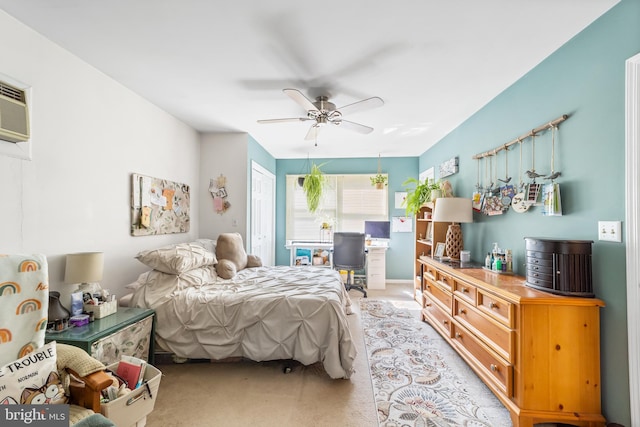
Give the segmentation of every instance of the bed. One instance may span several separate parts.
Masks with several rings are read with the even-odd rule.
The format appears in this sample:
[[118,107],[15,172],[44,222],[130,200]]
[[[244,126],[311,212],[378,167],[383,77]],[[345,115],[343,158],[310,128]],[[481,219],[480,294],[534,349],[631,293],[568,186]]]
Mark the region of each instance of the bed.
[[[248,268],[241,270],[231,279],[223,279],[216,272],[214,265],[190,262],[182,270],[160,271],[157,264],[146,263],[157,268],[142,274],[130,288],[136,288],[128,305],[154,309],[156,313],[156,345],[180,358],[219,360],[240,357],[256,361],[292,359],[306,365],[321,362],[330,378],[349,378],[353,372],[353,362],[357,354],[346,316],[351,313],[351,302],[337,271],[321,267],[298,267],[280,266]],[[191,251],[198,242],[191,243],[187,252]]]

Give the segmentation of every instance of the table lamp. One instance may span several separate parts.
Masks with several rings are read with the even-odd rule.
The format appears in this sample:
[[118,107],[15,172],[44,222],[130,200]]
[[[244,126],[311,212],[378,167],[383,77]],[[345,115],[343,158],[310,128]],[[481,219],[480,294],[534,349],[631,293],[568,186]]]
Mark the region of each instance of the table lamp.
[[102,252],[88,252],[84,253],[67,254],[66,259],[65,278],[65,282],[69,284],[74,284],[79,283],[78,291],[87,292],[91,293],[90,284],[102,280],[103,274],[103,266],[104,258]]
[[450,222],[446,235],[446,241],[445,245],[447,254],[451,259],[460,259],[460,252],[463,248],[463,242],[461,228],[459,223],[466,223],[473,222],[472,207],[472,199],[452,197],[436,198],[432,219],[435,222]]

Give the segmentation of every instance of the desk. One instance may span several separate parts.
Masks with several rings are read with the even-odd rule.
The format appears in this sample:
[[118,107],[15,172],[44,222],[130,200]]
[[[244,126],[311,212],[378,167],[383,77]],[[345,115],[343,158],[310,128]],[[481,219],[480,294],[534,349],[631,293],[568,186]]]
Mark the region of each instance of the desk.
[[[313,265],[333,268],[333,262],[332,258],[333,248],[333,242],[327,242],[295,241],[289,241],[285,246],[290,252],[290,265]],[[388,242],[373,241],[372,244],[365,246],[366,255],[366,263],[365,267],[366,275],[366,287],[369,289],[385,289],[386,271],[386,251],[388,248]],[[305,261],[300,259],[302,252],[311,254],[311,258],[306,264],[300,263]],[[314,264],[314,255],[317,254],[322,257],[322,263],[318,264]],[[320,262],[316,256],[316,263]]]

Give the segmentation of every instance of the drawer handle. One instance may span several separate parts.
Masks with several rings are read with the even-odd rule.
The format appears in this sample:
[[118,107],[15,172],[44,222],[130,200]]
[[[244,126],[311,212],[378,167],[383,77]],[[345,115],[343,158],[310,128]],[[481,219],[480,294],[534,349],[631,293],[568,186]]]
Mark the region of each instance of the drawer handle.
[[493,309],[498,309],[499,307],[497,303],[493,302],[490,303],[490,308]]
[[462,334],[458,332],[456,332],[455,337],[459,339],[463,338],[462,337]]
[[468,293],[469,292],[467,288],[463,288],[460,290],[464,293]]
[[490,364],[490,368],[492,372],[497,372],[498,370],[498,366],[494,364]]
[[459,314],[463,315],[461,314],[466,314],[466,310],[464,309],[459,309],[458,313],[459,311]]
[[442,321],[444,325],[447,325],[448,323],[448,321],[446,320],[444,320]]

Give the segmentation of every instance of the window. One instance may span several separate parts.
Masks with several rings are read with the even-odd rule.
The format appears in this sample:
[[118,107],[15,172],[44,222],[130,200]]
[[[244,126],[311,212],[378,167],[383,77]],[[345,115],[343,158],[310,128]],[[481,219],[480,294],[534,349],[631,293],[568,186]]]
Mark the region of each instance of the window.
[[371,220],[384,221],[388,220],[388,191],[386,186],[380,190],[371,185],[370,177],[375,176],[370,174],[362,175],[333,175],[326,174],[326,182],[321,202],[317,212],[313,214],[308,212],[305,194],[298,182],[299,175],[286,175],[286,240],[305,240],[316,241],[320,240],[320,229],[323,222],[328,222],[333,225],[333,231],[343,231],[364,232],[364,220]]

